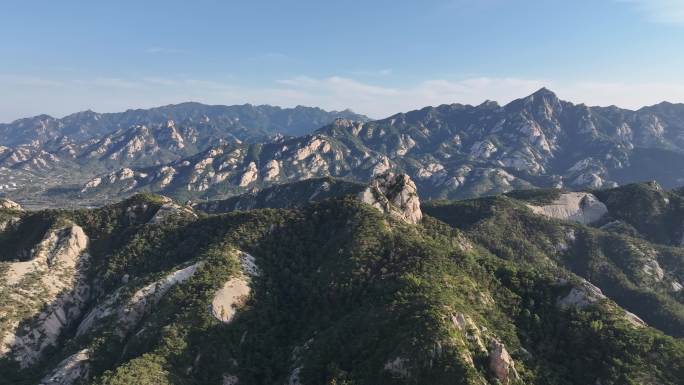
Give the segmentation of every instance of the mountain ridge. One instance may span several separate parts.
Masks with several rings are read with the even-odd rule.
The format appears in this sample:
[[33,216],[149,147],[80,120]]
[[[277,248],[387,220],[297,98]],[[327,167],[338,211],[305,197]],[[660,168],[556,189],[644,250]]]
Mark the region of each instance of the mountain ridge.
[[[606,188],[637,181],[655,179],[668,188],[684,185],[684,173],[674,165],[684,160],[684,104],[663,103],[634,111],[610,107],[590,107],[561,100],[551,90],[543,89],[502,106],[491,101],[479,105],[447,104],[396,114],[380,120],[361,121],[339,117],[303,136],[267,136],[262,129],[260,137],[245,127],[236,127],[228,136],[223,126],[189,125],[170,120],[154,125],[133,126],[99,138],[99,142],[76,144],[62,140],[43,147],[22,146],[20,163],[7,161],[4,181],[0,167],[0,186],[26,179],[45,178],[50,166],[72,179],[62,182],[62,199],[77,198],[101,203],[109,199],[120,199],[137,191],[153,191],[183,199],[223,198],[280,183],[317,177],[340,177],[364,183],[376,174],[391,169],[411,176],[426,199],[462,198],[501,193],[516,189],[558,187],[573,189]],[[118,174],[131,175],[120,186]],[[15,199],[22,201],[19,190]]]

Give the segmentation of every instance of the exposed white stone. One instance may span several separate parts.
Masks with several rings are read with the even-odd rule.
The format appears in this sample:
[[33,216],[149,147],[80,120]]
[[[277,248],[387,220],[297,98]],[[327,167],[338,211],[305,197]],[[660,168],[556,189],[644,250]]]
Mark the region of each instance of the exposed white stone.
[[218,320],[224,323],[230,323],[235,315],[239,305],[242,304],[249,295],[251,291],[248,281],[241,277],[229,279],[216,293],[212,301],[211,308],[212,315]]
[[[89,258],[87,251],[88,238],[79,226],[71,224],[61,228],[48,231],[36,248],[30,261],[9,263],[0,285],[8,294],[0,309],[2,328],[5,332],[0,337],[0,356],[11,354],[24,367],[28,367],[40,359],[44,349],[55,344],[64,329],[69,326],[80,316],[89,294],[89,288],[86,277],[86,269]],[[30,327],[19,327],[21,320],[32,319]]]
[[266,164],[264,168],[265,169],[264,176],[264,181],[270,181],[274,180],[279,176],[281,167],[280,162],[274,159],[273,159],[266,163]]
[[493,338],[490,345],[489,367],[495,376],[503,385],[507,385],[512,382],[512,380],[518,379],[519,376],[515,368],[515,364],[512,358],[506,349],[503,343]]
[[89,362],[90,356],[90,351],[87,349],[83,349],[60,362],[53,371],[41,380],[40,385],[71,385],[80,382],[87,378],[90,370],[90,366]]
[[390,162],[388,158],[384,156],[383,155],[373,167],[371,172],[371,176],[375,177],[375,176],[383,174],[390,170],[391,166]]
[[418,170],[417,174],[417,178],[423,180],[432,178],[436,174],[444,175],[446,174],[444,166],[438,163],[430,163],[425,167]]
[[17,203],[11,200],[4,198],[0,198],[0,209],[4,209],[15,210],[19,211],[22,210],[22,206]]
[[568,295],[558,300],[557,304],[562,307],[569,306],[575,306],[581,308],[585,307],[602,300],[607,299],[600,289],[589,282],[585,280],[582,280],[581,284],[572,288]]
[[572,221],[584,224],[588,224],[596,221],[608,213],[606,205],[599,201],[593,194],[577,192],[562,193],[559,198],[547,205],[540,206],[528,204],[528,207],[536,214],[542,215],[553,218]]
[[314,154],[323,153],[327,153],[331,151],[332,147],[328,141],[322,138],[316,137],[305,145],[305,146],[299,149],[295,152],[294,159],[300,161],[305,159]]
[[188,207],[184,207],[174,202],[170,198],[164,197],[165,201],[160,207],[148,223],[151,224],[158,224],[163,223],[167,219],[172,216],[181,216],[193,218],[196,218],[197,216],[192,209]]
[[211,312],[214,317],[221,322],[226,323],[230,323],[234,317],[238,308],[245,300],[251,292],[251,278],[259,275],[259,270],[255,262],[254,257],[249,254],[242,252],[237,252],[241,267],[240,273],[226,281],[220,289],[215,294],[211,306]]
[[664,279],[665,273],[664,271],[655,258],[651,259],[647,259],[642,267],[642,271],[646,274],[650,276],[658,282],[662,281]]
[[177,172],[173,167],[167,166],[163,166],[159,171],[159,176],[161,179],[159,183],[159,188],[164,188],[170,184],[173,180]]
[[169,120],[167,123],[167,127],[169,130],[169,137],[174,144],[173,144],[172,148],[181,149],[183,149],[185,146],[184,140],[182,136],[177,130],[175,126],[175,124],[173,120]]
[[255,258],[251,255],[247,253],[240,251],[238,256],[242,271],[246,274],[251,277],[256,277],[260,275],[259,267],[256,265]]
[[491,141],[485,140],[487,141],[483,141],[477,142],[472,145],[470,149],[470,155],[475,158],[482,159],[486,159],[490,158],[492,154],[498,151],[498,149]]
[[240,180],[239,185],[241,187],[245,187],[256,181],[258,177],[258,171],[255,162],[250,162],[247,168],[243,174]]
[[150,308],[161,300],[163,297],[172,287],[185,281],[192,277],[203,264],[203,262],[197,262],[197,263],[171,273],[159,280],[149,284],[137,291],[125,305],[118,309],[117,316],[118,325],[117,332],[122,338],[141,320],[144,315],[148,313]]
[[600,175],[596,173],[583,173],[573,180],[572,184],[574,185],[591,189],[597,189],[603,187],[605,183],[604,179]]
[[363,202],[371,205],[381,211],[413,224],[420,222],[422,218],[422,214],[416,186],[408,175],[402,174],[385,173],[377,176],[365,190],[359,194],[359,199]]
[[624,317],[629,323],[638,328],[646,327],[647,325],[641,318],[634,314],[630,312],[625,310],[624,313]]
[[404,134],[402,134],[400,138],[400,143],[396,151],[395,152],[395,156],[403,156],[407,154],[410,150],[416,146],[416,144],[415,140],[408,135]]

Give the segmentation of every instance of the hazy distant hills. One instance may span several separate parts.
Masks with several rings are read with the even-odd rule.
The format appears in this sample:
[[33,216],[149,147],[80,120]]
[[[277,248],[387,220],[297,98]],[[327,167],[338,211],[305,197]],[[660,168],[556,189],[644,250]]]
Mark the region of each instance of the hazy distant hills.
[[308,133],[319,127],[329,123],[336,118],[343,118],[366,121],[367,117],[348,111],[327,111],[317,108],[299,106],[294,108],[283,108],[267,105],[254,106],[249,104],[229,106],[215,105],[188,102],[148,109],[138,109],[117,113],[99,113],[91,111],[78,112],[59,119],[47,115],[43,115],[22,119],[6,124],[0,124],[0,145],[9,146],[25,145],[38,142],[44,144],[66,137],[69,141],[80,142],[100,139],[119,130],[125,130],[137,125],[158,126],[173,120],[178,126],[191,126],[201,131],[218,131],[224,139],[257,140],[276,134],[296,136]]
[[[0,191],[40,201],[39,205],[50,205],[51,197],[45,197],[45,189],[54,186],[77,186],[100,174],[124,167],[141,167],[161,164],[196,154],[210,147],[227,143],[260,142],[276,136],[293,136],[306,134],[339,118],[367,121],[367,117],[348,111],[325,111],[321,109],[308,107],[283,108],[265,105],[213,106],[196,103],[185,103],[149,109],[130,110],[120,113],[98,113],[91,111],[80,112],[59,119],[44,115],[19,120],[6,124],[0,124]],[[28,187],[31,191],[18,192]],[[52,196],[52,190],[46,194]]]
[[611,107],[591,107],[563,101],[546,88],[503,106],[491,101],[475,106],[456,104],[425,108],[374,121],[348,111],[328,112],[312,108],[283,109],[267,106],[207,106],[193,103],[113,114],[78,113],[60,120],[39,117],[0,126],[0,142],[8,146],[0,151],[0,185],[9,196],[46,205],[55,200],[79,198],[81,202],[96,203],[127,196],[138,191],[153,191],[183,199],[206,199],[223,198],[276,184],[318,177],[334,176],[360,182],[389,169],[405,172],[415,180],[424,198],[458,198],[484,195],[531,187],[602,188],[630,182],[655,179],[668,188],[684,184],[684,105],[664,103],[634,111]]

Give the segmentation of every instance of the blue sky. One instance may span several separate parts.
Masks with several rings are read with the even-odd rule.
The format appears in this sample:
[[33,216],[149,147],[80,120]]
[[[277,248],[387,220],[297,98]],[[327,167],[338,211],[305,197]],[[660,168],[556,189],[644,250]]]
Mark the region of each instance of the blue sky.
[[220,1],[216,0],[74,1],[3,0],[0,13],[0,123],[43,112],[58,116],[85,109],[104,112],[190,101],[218,104],[316,105],[330,110],[347,108],[379,118],[396,112],[425,106],[456,102],[477,104],[489,98],[504,103],[547,85],[564,99],[595,105],[616,105],[633,108],[666,100],[684,103],[684,0],[382,0]]

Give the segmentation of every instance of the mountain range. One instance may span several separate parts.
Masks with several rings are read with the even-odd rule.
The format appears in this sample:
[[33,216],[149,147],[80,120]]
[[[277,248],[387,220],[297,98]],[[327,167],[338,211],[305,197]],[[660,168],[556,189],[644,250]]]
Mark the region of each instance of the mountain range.
[[232,143],[268,141],[272,137],[299,135],[309,132],[338,118],[368,121],[366,117],[349,111],[329,112],[317,108],[301,107],[285,109],[266,105],[212,106],[195,103],[185,103],[144,110],[129,110],[125,112],[100,114],[90,111],[81,112],[58,119],[44,115],[23,119],[7,124],[0,124],[0,191],[18,196],[29,205],[32,200],[39,206],[53,205],[56,194],[63,186],[78,187],[97,175],[128,167],[146,167],[163,164],[193,155],[212,147]]
[[684,185],[684,174],[679,166],[684,160],[684,104],[663,103],[634,111],[611,107],[594,107],[562,101],[547,88],[503,106],[491,101],[475,106],[456,104],[428,107],[375,121],[348,111],[328,112],[313,108],[282,109],[268,106],[209,106],[193,103],[113,114],[79,113],[60,119],[37,117],[0,126],[0,187],[5,195],[34,208],[76,202],[85,206],[123,199],[137,192],[156,192],[182,200],[220,199],[282,183],[329,176],[365,183],[373,176],[391,169],[412,176],[425,199],[456,199],[500,193],[518,189],[555,187],[568,189],[607,188],[636,181],[655,180],[667,188]]

